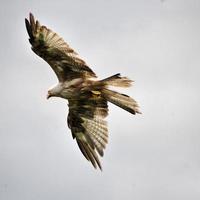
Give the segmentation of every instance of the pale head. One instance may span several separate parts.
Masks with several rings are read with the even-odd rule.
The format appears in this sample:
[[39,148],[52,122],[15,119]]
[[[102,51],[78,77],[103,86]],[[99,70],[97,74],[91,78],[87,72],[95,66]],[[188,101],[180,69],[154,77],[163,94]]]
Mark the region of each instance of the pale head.
[[60,83],[55,86],[51,87],[48,91],[47,95],[47,99],[49,99],[51,97],[59,97],[61,93],[63,88],[61,84]]

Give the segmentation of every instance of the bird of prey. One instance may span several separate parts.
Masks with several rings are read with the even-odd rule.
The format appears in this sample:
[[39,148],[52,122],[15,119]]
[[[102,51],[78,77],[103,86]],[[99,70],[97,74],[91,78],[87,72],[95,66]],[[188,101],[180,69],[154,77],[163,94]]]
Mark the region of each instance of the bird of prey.
[[25,24],[29,37],[29,41],[32,46],[32,50],[49,64],[55,73],[58,79],[58,84],[48,91],[47,98],[54,97],[60,97],[68,100],[69,111],[67,120],[68,126],[71,130],[72,136],[76,141],[82,153],[88,161],[90,161],[95,168],[102,168],[98,155],[103,156],[105,147],[108,142],[108,134],[107,123],[105,118],[108,114],[108,102],[110,102],[133,114],[140,113],[138,104],[135,100],[127,95],[111,90],[109,86],[124,87],[130,87],[132,82],[131,80],[126,77],[122,77],[119,73],[101,80],[97,80],[97,76],[70,46],[57,34],[45,26],[40,24],[38,20],[35,20],[33,15],[30,12],[29,19],[25,19]]

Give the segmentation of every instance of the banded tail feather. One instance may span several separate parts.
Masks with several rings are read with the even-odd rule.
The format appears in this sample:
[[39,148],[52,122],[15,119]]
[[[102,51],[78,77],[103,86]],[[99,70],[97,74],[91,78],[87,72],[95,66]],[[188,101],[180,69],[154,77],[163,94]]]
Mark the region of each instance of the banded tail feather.
[[102,92],[105,99],[110,102],[116,105],[129,112],[130,112],[130,113],[135,115],[136,113],[141,114],[140,110],[139,112],[139,107],[136,101],[132,98],[127,95],[119,93],[118,92],[107,89],[103,89]]
[[140,110],[139,112],[139,107],[136,101],[132,98],[125,94],[120,93],[109,89],[109,86],[122,87],[130,87],[133,81],[126,77],[122,77],[119,73],[104,79],[99,82],[104,83],[104,85],[105,85],[101,92],[102,92],[102,96],[108,101],[114,104],[131,113],[135,115],[136,113],[141,114]]

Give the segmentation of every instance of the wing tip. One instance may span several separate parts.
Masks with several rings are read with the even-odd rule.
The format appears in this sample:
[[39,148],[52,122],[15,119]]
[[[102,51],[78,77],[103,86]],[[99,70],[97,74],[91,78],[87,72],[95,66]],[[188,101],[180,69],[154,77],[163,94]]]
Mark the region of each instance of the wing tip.
[[34,16],[30,11],[29,13],[29,18],[30,22],[35,22]]
[[77,139],[76,140],[78,144],[79,148],[87,160],[90,161],[94,168],[97,169],[97,165],[98,167],[101,171],[103,171],[102,168],[101,164],[96,153],[94,149],[93,149],[88,145],[82,141]]
[[29,16],[35,16],[31,13],[33,12],[29,12]]
[[34,37],[35,27],[36,26],[34,16],[30,11],[29,13],[29,21],[26,17],[25,20],[25,24],[28,34],[30,38],[30,40],[33,40]]
[[29,21],[26,17],[25,19],[25,23],[26,29],[31,40],[32,38],[33,40],[33,35],[31,26]]

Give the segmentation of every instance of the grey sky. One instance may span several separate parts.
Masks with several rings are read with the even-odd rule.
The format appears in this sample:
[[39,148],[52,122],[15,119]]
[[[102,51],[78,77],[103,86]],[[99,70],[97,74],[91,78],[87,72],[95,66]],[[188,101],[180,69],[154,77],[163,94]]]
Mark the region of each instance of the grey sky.
[[[161,0],[89,1],[29,1],[17,0],[15,1],[1,1],[0,12],[1,25],[0,27],[1,41],[0,56],[1,60],[0,85],[1,96],[0,107],[0,200],[42,200],[91,199],[100,200],[104,199],[170,200],[200,200],[200,194],[200,105],[200,78],[200,0]],[[143,114],[134,116],[110,104],[110,113],[108,118],[110,135],[109,142],[102,161],[103,167],[103,173],[92,168],[91,164],[86,161],[80,152],[67,127],[66,119],[68,110],[66,101],[59,99],[46,100],[46,93],[49,87],[58,81],[48,65],[31,51],[24,23],[24,19],[30,11],[43,23],[61,35],[81,56],[101,78],[106,77],[119,72],[135,80],[134,88],[122,91],[132,96],[139,102]]]

